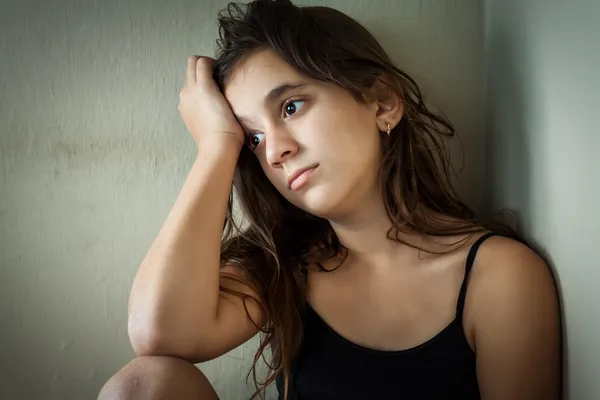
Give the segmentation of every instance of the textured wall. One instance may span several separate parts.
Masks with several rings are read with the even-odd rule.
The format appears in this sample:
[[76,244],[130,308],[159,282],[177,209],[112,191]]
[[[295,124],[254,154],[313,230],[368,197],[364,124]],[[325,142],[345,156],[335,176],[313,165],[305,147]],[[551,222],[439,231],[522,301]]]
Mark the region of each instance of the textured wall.
[[[194,157],[194,146],[177,112],[179,90],[184,81],[186,58],[192,54],[213,54],[216,35],[216,12],[227,3],[223,1],[192,0],[148,1],[0,0],[0,317],[2,352],[0,363],[0,397],[4,399],[93,399],[106,379],[134,356],[126,333],[126,308],[129,289],[137,268],[167,214]],[[472,206],[482,209],[485,180],[483,120],[483,62],[482,7],[477,0],[414,0],[392,1],[335,0],[312,3],[331,5],[354,16],[369,27],[397,61],[419,81],[431,100],[451,117],[460,131],[467,157],[461,187]],[[202,366],[224,400],[247,398],[243,377],[254,348],[252,344]]]
[[486,7],[486,43],[488,58],[488,90],[490,170],[494,207],[510,207],[520,211],[525,229],[549,258],[559,280],[563,299],[566,330],[566,392],[571,400],[600,399],[600,351],[598,345],[600,334],[600,320],[598,284],[600,280],[600,263],[597,250],[600,237],[598,210],[600,203],[600,160],[600,131],[596,118],[600,104],[600,26],[600,1],[577,0],[568,2],[539,0],[489,0]]

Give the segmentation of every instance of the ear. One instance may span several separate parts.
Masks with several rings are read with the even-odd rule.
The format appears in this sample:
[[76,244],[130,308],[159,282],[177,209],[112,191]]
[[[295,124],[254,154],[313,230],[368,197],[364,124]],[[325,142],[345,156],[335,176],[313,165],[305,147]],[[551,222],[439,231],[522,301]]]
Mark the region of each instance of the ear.
[[396,85],[391,84],[391,79],[387,76],[382,74],[374,81],[369,91],[369,97],[374,110],[378,129],[385,132],[389,123],[392,129],[399,123],[403,116],[404,110],[404,103],[403,94],[400,88],[396,89]]

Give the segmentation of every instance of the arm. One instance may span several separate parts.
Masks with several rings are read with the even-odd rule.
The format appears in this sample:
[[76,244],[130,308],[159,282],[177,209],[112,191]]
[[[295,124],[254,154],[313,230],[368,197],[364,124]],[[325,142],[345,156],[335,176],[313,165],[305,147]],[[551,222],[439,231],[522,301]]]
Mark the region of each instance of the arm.
[[482,400],[552,400],[561,398],[561,333],[560,310],[557,291],[550,269],[544,261],[524,245],[506,238],[493,238],[481,248],[477,263],[472,272],[469,310],[472,318],[477,362],[477,371]]
[[179,111],[198,148],[197,157],[174,204],[159,233],[139,268],[130,294],[128,332],[134,349],[138,355],[159,355],[179,357],[195,363],[215,358],[236,347],[255,335],[263,322],[257,305],[247,301],[249,319],[241,298],[224,293],[220,287],[231,289],[256,297],[248,285],[221,278],[220,272],[227,272],[241,278],[239,271],[227,266],[220,268],[221,236],[236,163],[244,141],[244,133],[212,77],[214,59],[207,57],[190,56],[188,60],[185,84],[180,93]]
[[[129,306],[129,334],[134,349],[138,355],[164,355],[177,356],[195,362],[204,361],[218,356],[236,347],[257,333],[257,329],[247,317],[241,300],[233,296],[221,295],[219,288],[220,241],[231,183],[239,149],[232,140],[229,149],[213,148],[198,156],[169,215],[139,269],[132,287]],[[257,307],[249,303],[249,312],[255,321],[260,321]],[[249,288],[224,282],[229,287],[252,295]],[[226,272],[237,273],[234,269],[225,267]]]

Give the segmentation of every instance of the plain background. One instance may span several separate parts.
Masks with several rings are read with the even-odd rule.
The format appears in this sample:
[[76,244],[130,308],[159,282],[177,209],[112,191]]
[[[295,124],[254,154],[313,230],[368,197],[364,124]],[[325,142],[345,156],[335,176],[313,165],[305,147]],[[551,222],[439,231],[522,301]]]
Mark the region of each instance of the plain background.
[[[0,0],[0,330],[3,355],[0,360],[0,397],[4,399],[93,399],[110,375],[134,357],[127,336],[126,309],[130,286],[136,271],[174,201],[195,155],[194,145],[177,112],[179,90],[184,82],[187,57],[193,54],[214,55],[217,33],[216,14],[227,1],[69,0]],[[463,164],[458,141],[453,144],[460,190],[469,204],[481,212],[509,206],[521,212],[525,231],[548,257],[559,278],[566,311],[568,390],[571,399],[600,398],[600,353],[595,342],[600,335],[599,272],[594,246],[600,235],[594,205],[599,204],[598,182],[600,143],[595,119],[599,105],[600,29],[593,25],[600,15],[600,2],[536,0],[404,0],[400,1],[330,0],[297,3],[329,5],[355,17],[374,33],[399,66],[415,77],[430,102],[447,113],[459,131],[465,156]],[[257,343],[253,340],[229,354],[201,366],[223,400],[249,398],[244,378]]]
[[485,4],[487,109],[487,162],[492,208],[511,207],[520,211],[524,230],[545,254],[556,272],[564,301],[566,390],[572,400],[600,399],[600,349],[597,344],[600,333],[600,263],[597,250],[600,237],[600,218],[597,210],[600,203],[600,130],[596,120],[600,107],[600,2],[595,0],[560,1],[554,0],[487,0]]

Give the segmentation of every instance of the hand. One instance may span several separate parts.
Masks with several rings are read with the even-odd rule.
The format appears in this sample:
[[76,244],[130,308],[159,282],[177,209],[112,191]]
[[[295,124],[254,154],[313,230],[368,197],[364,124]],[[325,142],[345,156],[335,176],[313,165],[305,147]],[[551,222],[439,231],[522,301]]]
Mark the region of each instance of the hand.
[[180,100],[178,109],[188,130],[199,148],[209,140],[212,144],[216,139],[219,143],[233,140],[237,144],[244,145],[245,137],[243,130],[234,115],[230,107],[213,78],[213,67],[215,60],[209,57],[189,56],[187,66],[186,82],[180,93]]

